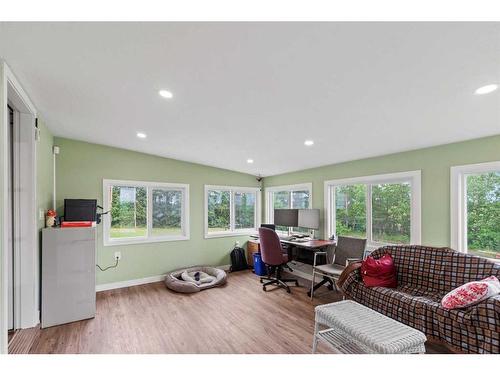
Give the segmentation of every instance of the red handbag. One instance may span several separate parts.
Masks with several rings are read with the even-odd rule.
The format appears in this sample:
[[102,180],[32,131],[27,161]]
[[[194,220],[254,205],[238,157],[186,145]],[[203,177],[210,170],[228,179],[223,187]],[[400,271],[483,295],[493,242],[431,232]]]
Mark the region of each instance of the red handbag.
[[373,287],[378,286],[392,288],[397,287],[397,283],[396,268],[392,257],[390,254],[386,254],[379,259],[375,259],[371,256],[369,256],[362,262],[361,269],[361,273],[364,284],[369,287]]

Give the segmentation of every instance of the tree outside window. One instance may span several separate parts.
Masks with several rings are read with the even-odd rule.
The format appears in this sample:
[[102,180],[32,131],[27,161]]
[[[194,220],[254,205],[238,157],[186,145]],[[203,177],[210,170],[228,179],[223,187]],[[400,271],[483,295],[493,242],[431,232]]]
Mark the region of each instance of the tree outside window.
[[337,235],[354,237],[359,238],[366,238],[366,185],[360,184],[353,185],[336,186],[335,195],[336,223],[336,231]]
[[466,187],[467,221],[466,225],[467,229],[467,251],[471,254],[496,259],[500,259],[500,171],[465,176],[466,178]]
[[230,230],[230,191],[222,191],[208,190],[208,232],[221,232]]
[[112,193],[111,208],[111,223],[110,238],[137,237],[142,237],[146,236],[147,227],[146,218],[147,197],[146,188],[142,187],[116,186],[111,186]]

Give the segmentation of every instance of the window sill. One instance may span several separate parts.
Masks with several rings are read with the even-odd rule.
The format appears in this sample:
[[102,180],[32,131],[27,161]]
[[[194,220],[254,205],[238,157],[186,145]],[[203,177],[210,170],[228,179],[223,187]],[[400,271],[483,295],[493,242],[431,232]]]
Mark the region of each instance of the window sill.
[[111,240],[105,241],[104,244],[105,247],[110,246],[133,245],[138,244],[157,243],[162,242],[183,241],[190,240],[190,236],[172,236],[170,237],[147,238],[135,239]]
[[212,238],[229,237],[234,237],[247,236],[251,235],[256,234],[256,230],[251,230],[249,231],[245,231],[239,232],[235,231],[231,232],[223,232],[205,233],[204,239],[208,239]]
[[417,245],[412,243],[411,244],[391,243],[380,243],[374,242],[368,243],[367,241],[365,252],[368,254],[382,247],[387,246],[406,246]]

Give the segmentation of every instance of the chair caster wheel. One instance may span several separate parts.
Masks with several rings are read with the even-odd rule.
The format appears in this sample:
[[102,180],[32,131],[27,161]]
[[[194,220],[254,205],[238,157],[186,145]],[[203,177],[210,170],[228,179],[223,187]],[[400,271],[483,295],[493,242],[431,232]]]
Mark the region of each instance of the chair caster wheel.
[[290,289],[287,289],[287,293],[291,293]]
[[309,297],[311,297],[311,293],[309,290],[307,293],[308,298]]
[[263,291],[266,291],[266,287],[264,286],[262,287]]
[[263,282],[263,280],[261,278],[260,281],[261,285]]

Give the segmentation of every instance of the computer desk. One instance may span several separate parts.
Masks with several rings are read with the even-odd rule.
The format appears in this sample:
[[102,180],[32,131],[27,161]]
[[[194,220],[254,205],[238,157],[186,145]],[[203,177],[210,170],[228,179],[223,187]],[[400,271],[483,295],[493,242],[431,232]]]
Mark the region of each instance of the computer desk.
[[[328,240],[315,239],[305,242],[292,241],[288,240],[280,239],[280,242],[283,244],[289,245],[311,251],[315,252],[323,250],[328,247],[336,244],[336,241]],[[247,243],[247,263],[253,268],[253,254],[259,252],[260,252],[260,246],[259,239],[250,239]]]

